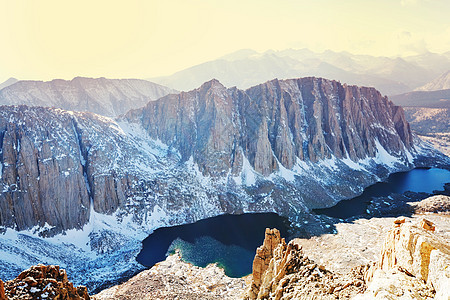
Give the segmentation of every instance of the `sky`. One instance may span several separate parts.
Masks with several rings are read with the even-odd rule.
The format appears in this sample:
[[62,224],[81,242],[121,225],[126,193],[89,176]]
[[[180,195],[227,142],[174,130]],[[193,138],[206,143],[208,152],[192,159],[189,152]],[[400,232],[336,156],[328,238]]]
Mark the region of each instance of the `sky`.
[[259,51],[308,48],[317,52],[329,50],[379,56],[405,56],[419,54],[428,51],[439,53],[450,52],[450,0],[307,0],[164,0],[159,1],[145,0],[108,1],[102,0],[13,0],[0,0],[0,83],[10,77],[33,80],[70,79],[76,76],[120,78],[147,78],[168,75],[191,66],[214,59],[241,49],[252,49]]

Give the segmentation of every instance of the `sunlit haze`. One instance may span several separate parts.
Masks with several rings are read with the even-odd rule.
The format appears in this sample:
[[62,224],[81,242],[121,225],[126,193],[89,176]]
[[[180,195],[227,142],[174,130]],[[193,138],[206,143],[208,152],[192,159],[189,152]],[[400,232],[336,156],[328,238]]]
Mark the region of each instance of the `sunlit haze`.
[[0,0],[0,82],[10,77],[21,79],[47,80],[55,78],[70,79],[77,76],[120,78],[145,78],[166,75],[205,61],[216,59],[223,55],[241,49],[248,48],[262,52],[270,49],[305,48],[320,52],[326,49],[379,56],[403,56],[419,54],[428,51],[442,53],[450,50],[450,0],[411,0],[345,1],[323,0],[307,1],[299,0],[255,1],[230,0],[122,1],[62,1],[58,0],[24,1]]

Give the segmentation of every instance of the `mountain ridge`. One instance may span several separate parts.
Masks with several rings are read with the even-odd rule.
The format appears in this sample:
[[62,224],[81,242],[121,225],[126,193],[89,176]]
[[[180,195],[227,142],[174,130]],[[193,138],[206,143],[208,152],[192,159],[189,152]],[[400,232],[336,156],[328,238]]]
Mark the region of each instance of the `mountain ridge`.
[[55,79],[51,81],[30,81],[32,80],[19,81],[0,90],[0,105],[17,105],[21,104],[39,106],[55,107],[68,110],[81,111],[88,111],[107,116],[116,116],[126,112],[130,109],[145,105],[149,101],[154,100],[168,94],[176,91],[151,82],[139,79],[107,79],[103,77],[99,78],[76,77],[70,80]]
[[356,55],[346,52],[335,52],[328,50],[321,53],[317,53],[307,49],[289,49],[277,51],[271,50],[261,53],[248,49],[243,49],[221,57],[216,60],[209,61],[177,72],[169,76],[152,78],[151,80],[176,89],[186,91],[192,89],[213,78],[217,78],[227,86],[236,86],[242,89],[246,89],[256,84],[275,78],[285,79],[312,76],[324,77],[361,86],[374,86],[384,94],[391,95],[399,94],[410,91],[430,81],[450,68],[450,58],[443,54],[429,53],[401,58],[397,57],[377,57],[366,55]]
[[414,90],[417,91],[434,91],[450,89],[450,70],[449,70],[430,82]]

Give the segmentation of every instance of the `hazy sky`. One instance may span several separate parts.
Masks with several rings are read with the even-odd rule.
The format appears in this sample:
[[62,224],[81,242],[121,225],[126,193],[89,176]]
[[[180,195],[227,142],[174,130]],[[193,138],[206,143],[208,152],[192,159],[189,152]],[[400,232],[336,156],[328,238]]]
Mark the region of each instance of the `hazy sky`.
[[75,1],[61,0],[0,0],[0,83],[10,77],[47,80],[55,78],[71,79],[76,76],[123,78],[129,77],[142,78],[165,75],[199,63],[214,59],[231,52],[245,48],[263,51],[270,49],[279,50],[289,48],[309,48],[315,51],[330,50],[382,56],[410,55],[427,51],[442,53],[450,50],[450,1],[446,0],[274,0],[167,0],[163,1],[115,0],[79,0]]

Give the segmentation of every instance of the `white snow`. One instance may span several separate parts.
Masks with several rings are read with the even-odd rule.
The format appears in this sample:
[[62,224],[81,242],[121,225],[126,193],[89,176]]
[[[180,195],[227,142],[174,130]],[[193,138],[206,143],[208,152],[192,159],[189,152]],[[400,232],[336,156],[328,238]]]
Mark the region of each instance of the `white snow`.
[[356,162],[352,160],[348,157],[345,158],[340,160],[345,164],[349,167],[349,168],[360,171],[362,170],[366,170],[362,165],[357,162]]
[[374,160],[379,164],[383,164],[390,167],[394,167],[396,163],[401,163],[398,158],[395,157],[388,153],[386,149],[382,146],[378,140],[379,139],[375,139],[375,143],[377,151],[377,152],[376,156]]
[[328,159],[324,159],[319,161],[318,164],[319,165],[323,167],[325,167],[331,170],[338,170],[338,167],[336,163],[337,161],[336,157],[332,156],[332,158]]
[[251,165],[246,156],[243,156],[243,163],[241,175],[241,179],[243,184],[247,186],[251,186],[255,184],[256,183],[257,175],[256,176],[257,173]]

